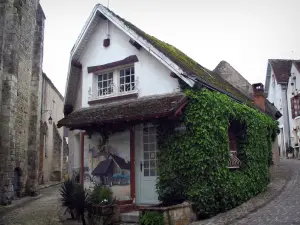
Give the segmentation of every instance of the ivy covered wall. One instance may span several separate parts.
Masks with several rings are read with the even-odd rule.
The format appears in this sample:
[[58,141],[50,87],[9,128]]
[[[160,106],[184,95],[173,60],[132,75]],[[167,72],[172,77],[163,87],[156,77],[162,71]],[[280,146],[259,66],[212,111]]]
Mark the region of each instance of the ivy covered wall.
[[[177,132],[169,126],[162,126],[159,144],[160,151],[159,176],[157,187],[160,200],[166,203],[175,203],[185,200],[189,200],[195,203],[195,207],[200,217],[206,217],[232,208],[244,202],[262,191],[266,190],[269,179],[269,168],[272,158],[272,154],[271,145],[277,134],[278,126],[277,122],[266,115],[244,104],[240,104],[235,102],[225,95],[219,93],[206,90],[199,91],[191,90],[187,90],[186,94],[189,98],[189,103],[185,109],[182,121],[186,127],[186,132]],[[237,121],[240,125],[241,131],[237,134],[238,138],[238,157],[242,163],[240,169],[229,169],[228,166],[230,158],[229,147],[228,127],[231,121]]]

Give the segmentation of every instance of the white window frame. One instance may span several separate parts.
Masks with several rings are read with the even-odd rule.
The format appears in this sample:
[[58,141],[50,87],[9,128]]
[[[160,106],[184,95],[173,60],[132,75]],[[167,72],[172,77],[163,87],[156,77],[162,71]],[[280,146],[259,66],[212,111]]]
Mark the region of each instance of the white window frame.
[[[134,92],[135,88],[135,83],[136,81],[135,76],[136,78],[135,71],[134,65],[130,65],[132,66],[123,67],[125,68],[121,68],[118,70],[119,78],[118,76],[119,83],[119,85],[120,83],[118,92],[123,93]],[[127,78],[129,78],[129,82],[128,83]],[[129,74],[125,74],[127,73],[128,70],[129,72]],[[129,90],[125,90],[128,89],[129,87]],[[123,82],[122,80],[123,78]]]
[[[90,97],[89,96],[89,101],[108,98],[115,96],[119,96],[126,95],[134,93],[138,93],[138,78],[136,74],[136,69],[134,64],[129,64],[123,66],[110,69],[99,72],[95,72],[93,75],[93,80],[92,89],[89,93]],[[112,73],[112,92],[107,94],[104,94],[100,95],[99,92],[100,91],[98,85],[99,76],[103,76],[103,75],[107,74],[107,76]],[[130,69],[130,81],[129,85],[131,85],[130,90],[126,91],[121,91],[121,85],[126,86],[126,83],[122,84],[121,83],[121,71],[125,71],[126,69]],[[131,80],[131,76],[133,76],[135,80]],[[132,73],[131,74],[132,69],[132,67],[134,72]],[[126,75],[125,75],[124,80],[125,82],[126,76]],[[104,89],[103,87],[102,85],[102,89]]]
[[[97,77],[97,96],[100,97],[104,96],[108,96],[114,93],[115,89],[113,83],[114,85],[114,72],[112,71],[107,71],[96,75]],[[99,78],[102,77],[101,81],[99,81]],[[102,84],[101,88],[100,86],[99,88],[99,84]],[[106,83],[106,85],[104,88],[104,83]],[[110,77],[111,75],[111,79]],[[107,79],[104,79],[105,78]]]

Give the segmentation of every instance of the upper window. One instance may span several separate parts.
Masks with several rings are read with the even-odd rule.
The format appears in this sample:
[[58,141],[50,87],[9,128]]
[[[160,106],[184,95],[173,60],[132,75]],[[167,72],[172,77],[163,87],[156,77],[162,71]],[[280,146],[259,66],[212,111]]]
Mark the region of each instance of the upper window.
[[298,95],[291,98],[291,104],[292,118],[294,118],[300,116],[300,96]]
[[120,72],[120,92],[124,92],[133,91],[135,88],[135,78],[134,67],[128,67],[130,68],[121,69]]
[[107,95],[112,94],[114,90],[113,89],[113,72],[108,72],[110,73],[106,73],[98,75],[98,96],[103,96]]

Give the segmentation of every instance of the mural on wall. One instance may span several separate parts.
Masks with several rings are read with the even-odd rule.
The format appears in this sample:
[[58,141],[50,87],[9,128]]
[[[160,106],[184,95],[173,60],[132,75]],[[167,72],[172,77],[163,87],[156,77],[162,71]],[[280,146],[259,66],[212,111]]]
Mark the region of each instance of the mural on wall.
[[86,135],[85,138],[85,167],[87,168],[85,174],[85,187],[91,188],[95,183],[103,184],[111,188],[112,191],[117,200],[131,200],[130,191],[130,153],[129,140],[126,134],[117,134],[113,137],[108,140],[103,139],[100,135],[93,135],[90,140]]

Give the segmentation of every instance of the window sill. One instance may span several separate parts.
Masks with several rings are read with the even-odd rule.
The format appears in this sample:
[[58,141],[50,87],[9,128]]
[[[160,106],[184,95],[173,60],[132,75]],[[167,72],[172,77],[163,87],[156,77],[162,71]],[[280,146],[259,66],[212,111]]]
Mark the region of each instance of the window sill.
[[89,100],[88,103],[88,104],[93,105],[91,104],[105,103],[113,101],[121,100],[125,99],[136,98],[138,97],[138,93],[137,91],[135,92],[131,92],[118,95],[110,95],[97,98]]

